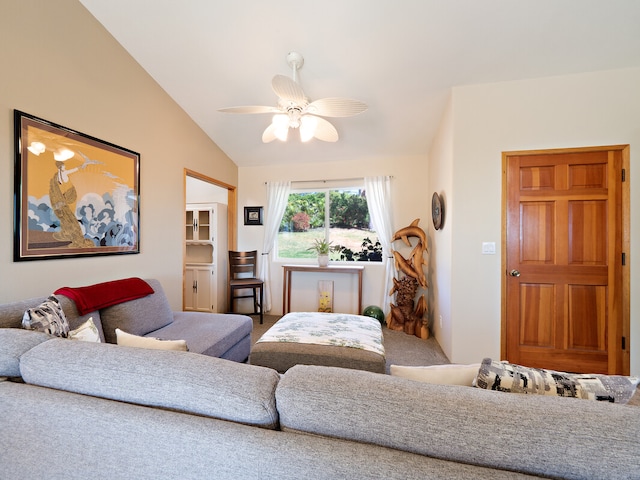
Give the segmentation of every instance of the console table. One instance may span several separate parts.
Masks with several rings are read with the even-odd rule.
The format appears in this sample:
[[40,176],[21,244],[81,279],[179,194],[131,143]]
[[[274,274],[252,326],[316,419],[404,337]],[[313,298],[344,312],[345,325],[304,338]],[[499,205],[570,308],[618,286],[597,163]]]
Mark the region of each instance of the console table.
[[283,315],[290,311],[291,297],[291,284],[292,272],[332,273],[358,274],[358,310],[357,314],[361,314],[362,310],[362,285],[364,266],[349,266],[343,265],[322,267],[315,265],[283,265],[284,272],[283,285]]

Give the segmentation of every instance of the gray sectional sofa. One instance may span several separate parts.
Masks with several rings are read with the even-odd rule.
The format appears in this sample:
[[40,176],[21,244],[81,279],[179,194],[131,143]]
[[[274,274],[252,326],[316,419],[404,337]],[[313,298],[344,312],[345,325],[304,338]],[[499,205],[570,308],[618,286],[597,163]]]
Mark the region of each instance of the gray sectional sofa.
[[[199,312],[172,311],[160,282],[155,279],[145,279],[155,293],[137,299],[121,303],[80,315],[74,301],[63,295],[57,295],[71,329],[75,329],[91,317],[98,330],[102,342],[116,343],[116,327],[130,334],[167,340],[185,340],[189,351],[239,362],[243,362],[248,358],[251,346],[252,319],[244,315],[222,314]],[[0,328],[20,328],[25,311],[42,303],[48,297],[38,297],[26,300],[0,305]]]
[[423,479],[508,479],[536,477],[598,479],[640,478],[640,408],[558,397],[518,395],[460,386],[433,385],[377,373],[342,368],[298,365],[280,375],[273,369],[188,352],[152,350],[58,338],[42,333],[13,328],[0,329],[0,376],[10,377],[0,383],[0,416],[3,444],[0,453],[0,477],[16,480],[40,478],[45,479],[344,479],[348,478]]
[[[508,394],[469,387],[433,385],[393,376],[345,368],[297,365],[281,375],[273,369],[244,363],[250,349],[251,319],[245,316],[171,312],[159,281],[148,280],[155,293],[80,316],[73,301],[59,297],[72,330],[92,316],[104,343],[90,343],[20,328],[23,312],[46,299],[42,297],[0,306],[0,366],[0,431],[4,441],[0,453],[0,478],[23,479],[176,479],[331,479],[358,478],[421,479],[528,478],[532,477],[602,479],[640,478],[640,407],[565,398]],[[115,327],[134,334],[169,339],[186,339],[190,352],[153,350],[115,345]]]

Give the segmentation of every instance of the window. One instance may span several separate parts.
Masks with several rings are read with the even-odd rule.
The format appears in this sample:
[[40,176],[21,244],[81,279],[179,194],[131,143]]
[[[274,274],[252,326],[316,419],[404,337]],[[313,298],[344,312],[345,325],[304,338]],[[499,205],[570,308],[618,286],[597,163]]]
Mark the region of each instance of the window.
[[308,249],[312,246],[314,239],[327,239],[336,250],[330,253],[331,260],[344,261],[382,261],[382,250],[376,233],[371,226],[364,189],[360,187],[343,187],[341,188],[307,189],[295,189],[290,193],[287,207],[278,234],[277,242],[278,248],[278,257],[284,259],[309,259],[316,258],[316,253]]

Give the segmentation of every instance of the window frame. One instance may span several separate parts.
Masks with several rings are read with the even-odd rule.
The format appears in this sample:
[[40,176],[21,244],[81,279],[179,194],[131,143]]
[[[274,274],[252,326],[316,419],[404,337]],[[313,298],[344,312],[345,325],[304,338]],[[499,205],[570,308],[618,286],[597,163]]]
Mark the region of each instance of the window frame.
[[[294,194],[307,193],[324,193],[325,197],[324,211],[324,238],[329,242],[331,229],[330,214],[330,191],[365,191],[365,199],[366,195],[364,183],[364,179],[337,181],[327,182],[329,181],[311,182],[316,186],[310,186],[298,187],[292,186],[288,195]],[[280,253],[280,248],[278,235],[276,235],[275,249],[276,253],[275,260],[279,262],[286,263],[312,264],[316,262],[316,258],[305,258],[283,257]],[[332,260],[332,263],[351,265],[355,263],[376,265],[381,263],[381,261],[376,261],[358,262],[354,260],[338,260]]]

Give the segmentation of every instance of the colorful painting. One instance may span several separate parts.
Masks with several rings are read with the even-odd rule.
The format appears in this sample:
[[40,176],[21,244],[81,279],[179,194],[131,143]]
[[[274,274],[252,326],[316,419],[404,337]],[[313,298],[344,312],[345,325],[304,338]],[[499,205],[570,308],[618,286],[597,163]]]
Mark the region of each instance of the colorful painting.
[[15,109],[15,204],[14,261],[99,255],[139,253],[139,154],[134,152],[19,111]]

